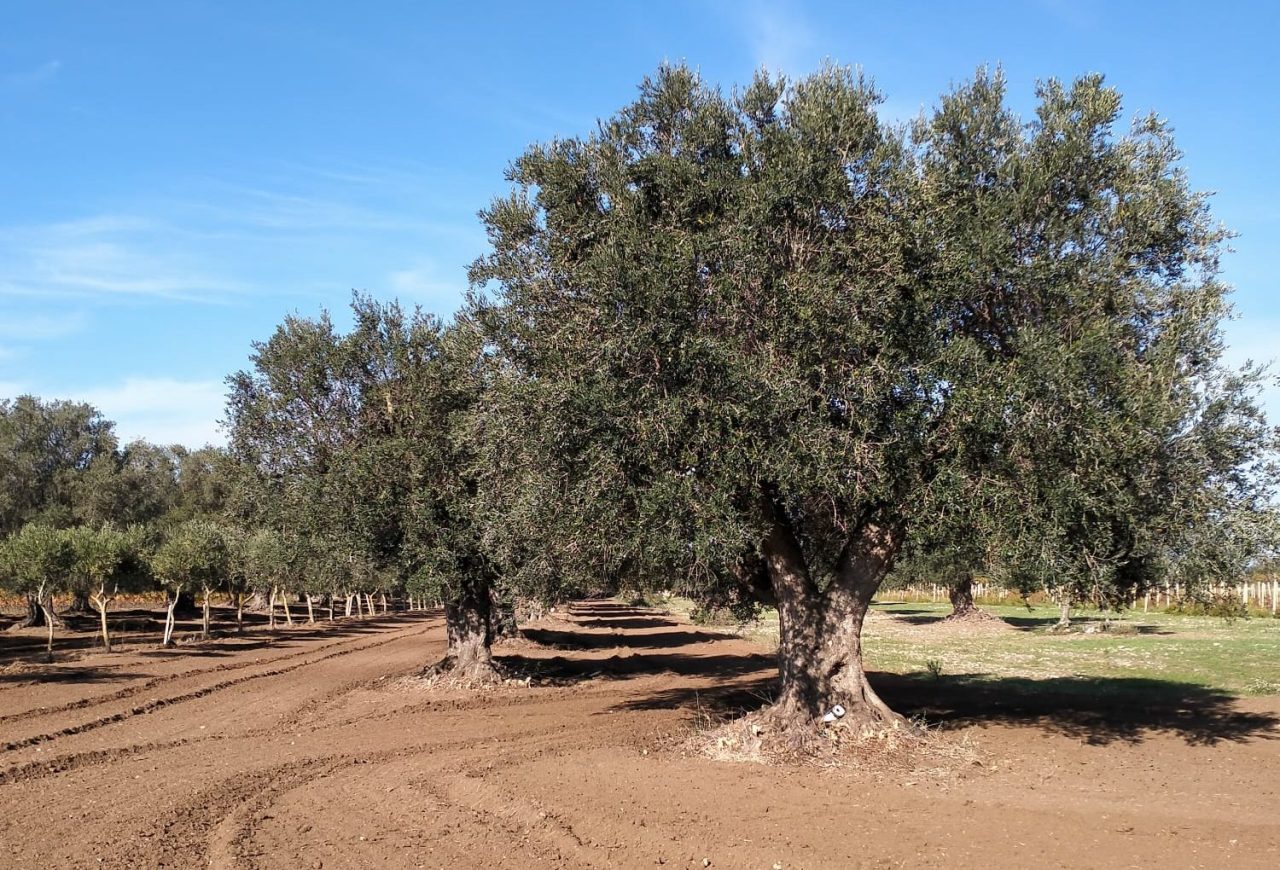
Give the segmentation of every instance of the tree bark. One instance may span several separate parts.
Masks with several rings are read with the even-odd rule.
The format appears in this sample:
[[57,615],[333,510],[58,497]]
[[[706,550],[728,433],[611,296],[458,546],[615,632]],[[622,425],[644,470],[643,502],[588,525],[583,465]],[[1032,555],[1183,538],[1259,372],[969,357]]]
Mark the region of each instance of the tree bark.
[[40,606],[44,613],[45,620],[47,627],[47,636],[46,653],[52,660],[54,633],[56,622],[52,612],[53,608],[51,596],[47,599],[41,599]]
[[314,624],[315,620],[314,615],[313,599],[310,593],[306,593],[306,602],[308,618],[308,624]]
[[491,651],[492,635],[489,583],[473,582],[466,585],[453,599],[445,604],[447,647],[445,658],[427,669],[428,674],[448,674],[458,680],[485,683],[498,681],[500,676],[494,664]]
[[[27,615],[20,623],[16,624],[11,628],[30,628],[46,626],[51,617],[54,628],[61,629],[67,627],[54,608],[51,596],[28,594],[26,597]],[[48,598],[47,605],[43,598]]]
[[275,610],[276,602],[276,587],[272,585],[269,600],[269,629],[275,630],[276,625],[276,614]]
[[1071,604],[1071,600],[1070,596],[1064,593],[1059,599],[1060,615],[1059,621],[1052,627],[1052,630],[1059,631],[1064,631],[1070,628],[1071,624],[1070,616]]
[[861,630],[871,599],[890,569],[901,546],[901,534],[894,525],[870,519],[852,534],[839,560],[836,574],[825,590],[819,590],[810,573],[796,537],[781,508],[769,507],[770,528],[761,546],[778,608],[780,624],[779,660],[780,680],[779,695],[768,714],[784,731],[806,727],[839,704],[845,711],[844,721],[856,726],[911,730],[907,722],[884,703],[869,684],[862,665]]
[[243,628],[244,592],[239,591],[235,596],[237,633],[243,633]]
[[175,609],[178,607],[179,597],[176,593],[172,598],[167,601],[167,606],[166,619],[162,643],[162,647],[168,647],[172,645],[172,639],[175,623]]
[[210,608],[211,590],[207,589],[203,589],[202,614],[202,640],[208,640],[210,636]]
[[79,591],[74,591],[72,597],[72,601],[66,612],[74,614],[87,614],[92,612],[89,595],[87,592]]
[[962,573],[949,590],[949,599],[953,609],[952,613],[947,616],[947,620],[988,620],[996,618],[990,614],[978,608],[974,602],[973,591],[973,574],[967,571]]
[[107,612],[107,607],[110,601],[104,590],[100,590],[97,594],[93,596],[93,602],[100,615],[101,632],[104,645],[105,652],[112,653],[111,638],[110,640]]

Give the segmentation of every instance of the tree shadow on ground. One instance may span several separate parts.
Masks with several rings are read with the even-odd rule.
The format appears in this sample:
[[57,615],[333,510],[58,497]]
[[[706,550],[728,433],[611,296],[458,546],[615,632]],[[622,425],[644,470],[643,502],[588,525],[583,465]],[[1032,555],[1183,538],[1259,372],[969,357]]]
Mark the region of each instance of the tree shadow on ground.
[[[1071,620],[1071,628],[1063,633],[1081,633],[1080,628],[1086,629],[1083,633],[1088,633],[1088,627],[1095,627],[1098,634],[1110,634],[1173,635],[1175,632],[1165,627],[1153,624],[1121,621],[1101,616],[1073,616]],[[1020,630],[1027,631],[1043,630],[1058,623],[1058,618],[1050,616],[1045,617],[1001,616],[1002,621]],[[1102,627],[1109,623],[1117,627],[1117,631],[1109,632]]]
[[725,635],[710,632],[682,630],[676,631],[664,631],[642,634],[626,634],[531,628],[521,629],[522,637],[540,645],[561,650],[582,650],[620,648],[637,649],[655,649],[674,648],[723,640]]
[[[1071,622],[1072,628],[1065,633],[1078,633],[1160,635],[1173,635],[1173,630],[1155,624],[1121,621],[1105,616],[1073,616]],[[897,621],[915,626],[926,626],[945,622],[951,613],[920,609],[887,609],[877,608],[876,612],[890,617]],[[1024,631],[1041,631],[1059,622],[1057,616],[1005,616],[985,610],[987,614],[1017,629]],[[1112,633],[1103,627],[1109,624],[1116,627]]]
[[736,678],[753,674],[762,675],[765,682],[774,680],[770,673],[776,668],[776,657],[767,654],[702,656],[672,653],[652,653],[648,654],[616,655],[607,658],[535,657],[518,654],[495,656],[499,666],[508,673],[529,676],[546,683],[563,685],[591,679],[626,679],[641,676],[667,674],[682,676]]
[[[1222,742],[1280,738],[1280,715],[1239,710],[1236,697],[1211,688],[1185,683],[1137,678],[1097,677],[1066,677],[1038,680],[987,675],[944,675],[871,673],[872,685],[890,707],[909,717],[923,718],[930,726],[946,730],[988,724],[1026,725],[1100,746],[1118,742],[1135,744],[1160,733],[1180,737],[1190,745],[1212,745]],[[776,677],[772,674],[744,684],[739,677],[771,671],[777,665],[771,656],[750,656],[756,667],[730,662],[722,672],[709,670],[712,663],[731,656],[696,659],[669,667],[674,673],[693,676],[721,675],[734,681],[717,690],[679,685],[623,704],[624,709],[641,710],[693,707],[727,718],[759,708],[776,690]]]
[[1155,733],[1175,734],[1195,745],[1211,745],[1224,741],[1237,742],[1252,738],[1280,739],[1280,717],[1270,712],[1258,713],[1238,710],[1236,697],[1212,687],[1146,678],[1072,676],[1041,679],[974,674],[932,676],[927,674],[876,674],[873,679],[877,689],[891,705],[949,729],[989,723],[1031,724],[1096,745],[1118,742],[1136,743]]
[[656,617],[623,617],[615,618],[608,616],[595,617],[575,620],[577,624],[587,628],[620,629],[647,629],[669,627],[678,627],[682,624],[673,620]]
[[63,683],[88,684],[129,681],[138,678],[138,674],[108,667],[84,666],[64,666],[49,668],[33,666],[29,669],[0,673],[0,683]]
[[642,608],[601,602],[596,604],[576,605],[569,608],[567,612],[570,616],[581,617],[593,617],[613,619],[631,617],[641,617],[649,619],[658,619],[664,616],[663,612]]

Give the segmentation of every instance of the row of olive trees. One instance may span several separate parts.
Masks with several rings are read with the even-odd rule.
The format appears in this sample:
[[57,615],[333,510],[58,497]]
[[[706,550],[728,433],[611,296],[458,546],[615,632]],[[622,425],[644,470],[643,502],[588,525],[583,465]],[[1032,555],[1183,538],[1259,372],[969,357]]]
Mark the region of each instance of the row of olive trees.
[[31,522],[0,543],[0,590],[32,599],[43,613],[48,631],[47,650],[52,651],[55,627],[61,622],[54,611],[54,596],[86,597],[99,615],[102,643],[108,652],[112,647],[108,616],[109,606],[121,595],[161,591],[167,600],[162,645],[172,645],[176,609],[184,594],[200,601],[203,639],[210,635],[212,598],[223,592],[235,603],[237,628],[242,628],[245,599],[254,590],[268,594],[271,627],[275,625],[277,603],[283,608],[285,619],[292,625],[289,597],[303,596],[310,621],[314,621],[314,597],[320,588],[313,578],[328,577],[334,581],[323,588],[333,618],[333,602],[342,588],[350,616],[352,601],[366,596],[359,612],[374,613],[373,592],[382,591],[385,610],[385,589],[348,582],[341,586],[332,572],[306,571],[325,559],[270,530],[260,529],[249,533],[206,519],[191,519],[163,531],[135,524],[122,530],[113,526],[60,528]]
[[[343,335],[328,318],[289,317],[230,381],[228,522],[264,534],[262,548],[306,543],[260,584],[322,594],[395,585],[445,604],[449,651],[439,666],[482,677],[493,670],[490,643],[503,620],[494,603],[517,596],[552,600],[588,587],[673,588],[711,604],[778,608],[780,688],[773,715],[781,729],[807,724],[838,702],[858,721],[903,724],[865,680],[860,631],[872,598],[897,565],[998,566],[1012,585],[1123,600],[1132,589],[1174,574],[1194,583],[1239,572],[1272,534],[1276,438],[1255,401],[1262,372],[1225,366],[1220,322],[1231,312],[1218,271],[1227,236],[1187,181],[1169,130],[1153,116],[1119,128],[1120,96],[1097,76],[1041,86],[1034,118],[1013,115],[1000,77],[983,72],[941,98],[935,111],[904,127],[881,123],[876,89],[851,71],[831,67],[796,83],[761,75],[730,97],[679,66],[664,69],[594,134],[532,147],[510,167],[511,191],[482,213],[491,249],[471,267],[472,296],[451,322],[357,298],[353,330]],[[196,563],[207,542],[195,531],[151,562],[155,575],[204,588]]]
[[863,676],[860,629],[872,597],[899,562],[968,574],[996,566],[1016,588],[1118,601],[1171,574],[1198,583],[1240,573],[1272,533],[1275,435],[1257,408],[1258,369],[1230,370],[1222,361],[1221,321],[1230,311],[1217,269],[1227,237],[1187,182],[1168,128],[1150,116],[1119,132],[1120,97],[1096,76],[1042,86],[1034,119],[1012,114],[999,76],[981,72],[908,128],[882,124],[871,84],[835,67],[793,84],[762,75],[729,98],[686,68],[665,68],[592,136],[532,147],[510,167],[513,189],[482,214],[492,249],[471,267],[472,296],[451,323],[357,298],[354,329],[342,335],[328,318],[289,318],[232,379],[228,421],[246,523],[326,542],[329,566],[350,563],[393,574],[446,603],[449,666],[473,678],[490,671],[499,597],[558,598],[585,587],[673,588],[722,606],[776,606],[780,617],[778,725],[791,728],[840,703],[858,719],[899,723]]

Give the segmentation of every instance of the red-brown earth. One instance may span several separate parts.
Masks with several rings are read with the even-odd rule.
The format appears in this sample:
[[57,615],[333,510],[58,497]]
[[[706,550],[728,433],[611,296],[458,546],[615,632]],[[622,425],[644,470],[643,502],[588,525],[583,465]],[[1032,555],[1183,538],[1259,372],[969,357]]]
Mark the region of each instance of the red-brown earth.
[[696,628],[663,612],[587,601],[533,625],[524,639],[497,648],[505,666],[533,680],[479,692],[425,685],[413,675],[443,653],[444,627],[437,613],[405,613],[250,634],[165,650],[137,641],[110,655],[85,647],[50,664],[39,664],[25,633],[0,638],[0,752],[0,867],[334,868],[609,867],[1267,867],[1280,867],[1280,697],[1237,699],[1187,688],[1135,706],[1113,692],[1054,696],[1013,682],[974,693],[942,682],[872,675],[883,696],[900,710],[925,713],[940,751],[922,760],[827,767],[718,762],[685,749],[700,723],[762,703],[775,670],[769,652],[751,641]]

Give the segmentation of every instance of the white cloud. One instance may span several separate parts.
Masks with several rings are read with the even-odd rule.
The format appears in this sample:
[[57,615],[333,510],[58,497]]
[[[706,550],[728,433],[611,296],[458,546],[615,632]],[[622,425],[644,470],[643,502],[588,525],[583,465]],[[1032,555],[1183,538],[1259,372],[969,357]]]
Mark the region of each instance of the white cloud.
[[[1224,324],[1224,336],[1226,344],[1224,358],[1229,365],[1240,366],[1250,361],[1271,367],[1271,375],[1276,375],[1280,364],[1280,347],[1275,338],[1280,332],[1280,322],[1273,318],[1254,317],[1247,320],[1233,320]],[[1280,385],[1276,384],[1274,379],[1262,389],[1261,404],[1271,424],[1280,424]]]
[[456,281],[442,275],[439,268],[429,263],[421,263],[409,268],[391,273],[388,279],[389,289],[392,295],[404,301],[425,303],[447,301],[457,305],[465,295],[465,276],[460,270]]
[[753,0],[740,6],[735,14],[740,15],[740,23],[757,67],[764,67],[772,72],[779,72],[794,76],[805,72],[814,65],[818,40],[816,32],[800,9],[794,3],[770,3],[763,0]]
[[165,224],[125,215],[101,215],[80,220],[36,225],[0,227],[0,260],[6,263],[6,276],[0,280],[0,296],[35,298],[75,298],[99,300],[133,298],[151,298],[196,301],[220,301],[245,289],[240,283],[212,273],[194,257],[180,252],[182,247],[173,242],[178,231]]
[[66,311],[55,315],[46,314],[17,313],[0,310],[0,338],[34,341],[62,338],[82,331],[88,322],[83,311]]
[[116,431],[122,442],[143,438],[154,443],[167,444],[175,443],[196,449],[208,443],[222,445],[226,437],[218,427],[224,411],[226,386],[220,381],[196,380],[187,381],[169,378],[129,377],[118,385],[79,391],[77,398],[92,404],[107,418],[116,422]]

